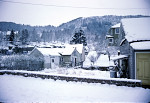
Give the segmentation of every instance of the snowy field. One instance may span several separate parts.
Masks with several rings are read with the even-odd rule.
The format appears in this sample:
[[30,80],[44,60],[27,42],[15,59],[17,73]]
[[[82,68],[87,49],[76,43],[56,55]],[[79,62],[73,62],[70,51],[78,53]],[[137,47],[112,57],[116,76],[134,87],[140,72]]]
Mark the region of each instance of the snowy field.
[[78,82],[79,83],[73,82],[60,81],[56,81],[49,79],[45,79],[26,77],[17,76],[9,75],[0,75],[0,101],[5,102],[17,102],[15,103],[24,102],[55,102],[59,103],[60,102],[80,102],[85,103],[90,102],[150,102],[150,89],[145,89],[137,87],[136,88],[120,86],[118,87],[114,85],[99,84],[89,83],[91,84],[86,83],[82,83]]

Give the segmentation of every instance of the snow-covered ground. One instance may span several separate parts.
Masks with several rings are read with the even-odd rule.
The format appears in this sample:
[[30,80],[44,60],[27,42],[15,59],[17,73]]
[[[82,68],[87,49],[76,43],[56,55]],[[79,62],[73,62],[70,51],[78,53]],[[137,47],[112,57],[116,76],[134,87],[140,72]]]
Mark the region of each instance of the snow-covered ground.
[[77,69],[71,68],[56,68],[54,69],[45,69],[42,71],[38,71],[41,73],[54,74],[58,75],[56,74],[61,74],[69,76],[85,77],[86,77],[89,78],[87,77],[100,78],[110,78],[110,72],[108,71],[92,70],[86,70],[78,68]]
[[22,102],[58,102],[56,103],[63,102],[90,102],[139,102],[150,102],[150,89],[145,89],[137,87],[136,88],[119,86],[120,87],[118,87],[114,85],[98,84],[90,83],[91,84],[85,83],[76,82],[56,81],[49,79],[45,79],[26,77],[17,76],[9,75],[1,75],[0,78],[0,101],[5,102],[17,102],[15,103]]

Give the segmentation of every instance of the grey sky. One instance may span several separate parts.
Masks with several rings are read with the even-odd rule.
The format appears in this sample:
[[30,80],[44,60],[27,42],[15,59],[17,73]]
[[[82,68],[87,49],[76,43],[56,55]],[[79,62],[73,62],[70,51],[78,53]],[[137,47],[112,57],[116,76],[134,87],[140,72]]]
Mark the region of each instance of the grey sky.
[[[137,14],[150,15],[150,0],[0,0],[0,21],[9,21],[23,24],[38,25],[52,25],[57,26],[61,24],[62,23],[64,23],[76,18],[81,17],[97,16],[110,15],[129,15],[131,14],[135,15]],[[61,7],[63,6],[71,6],[69,7]],[[35,5],[37,4],[42,4],[40,5]],[[14,3],[14,2],[18,2],[19,3]],[[25,4],[25,3],[29,3],[30,4]],[[81,7],[85,7],[86,8],[81,8]],[[13,3],[11,2],[9,1],[13,1]],[[6,1],[8,2],[3,2]]]

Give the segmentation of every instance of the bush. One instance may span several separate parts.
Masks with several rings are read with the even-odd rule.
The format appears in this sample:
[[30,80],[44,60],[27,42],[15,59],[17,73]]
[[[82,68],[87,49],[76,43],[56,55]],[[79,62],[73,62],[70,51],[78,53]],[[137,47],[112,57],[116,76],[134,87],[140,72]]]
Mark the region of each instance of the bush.
[[23,70],[36,71],[43,70],[44,60],[41,58],[32,57],[27,55],[10,55],[12,56],[8,55],[10,56],[2,56],[1,67],[2,69],[15,70]]

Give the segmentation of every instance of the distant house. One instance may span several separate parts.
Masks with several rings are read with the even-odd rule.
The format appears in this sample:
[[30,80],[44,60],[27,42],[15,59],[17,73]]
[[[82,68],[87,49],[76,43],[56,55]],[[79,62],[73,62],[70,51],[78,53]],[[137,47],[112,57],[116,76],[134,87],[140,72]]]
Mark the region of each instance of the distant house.
[[44,68],[55,68],[56,66],[61,67],[71,67],[80,66],[82,62],[82,57],[80,53],[78,51],[76,47],[74,47],[67,45],[69,46],[67,46],[64,48],[34,48],[30,54],[28,55],[33,56],[39,58],[43,58],[44,62]]
[[108,32],[108,35],[106,35],[106,39],[107,39],[108,46],[119,46],[119,42],[120,43],[118,39],[119,39],[120,35],[120,25],[122,24],[119,23],[115,25],[110,28]]
[[66,48],[70,49],[71,48],[77,48],[75,49],[79,52],[80,56],[79,54],[80,60],[80,64],[82,67],[84,60],[85,62],[85,49],[83,45],[84,44],[76,44],[72,45],[66,45]]
[[119,23],[115,25],[110,28],[107,35],[106,36],[107,50],[108,51],[110,55],[117,55],[119,50],[120,38],[121,35],[120,34],[121,30],[120,29],[121,23]]
[[120,43],[120,54],[123,55],[127,55],[129,56],[128,61],[128,78],[135,79],[137,79],[142,80],[142,84],[145,85],[150,85],[150,18],[132,18],[130,19],[123,19],[121,25],[121,35],[122,39]]

